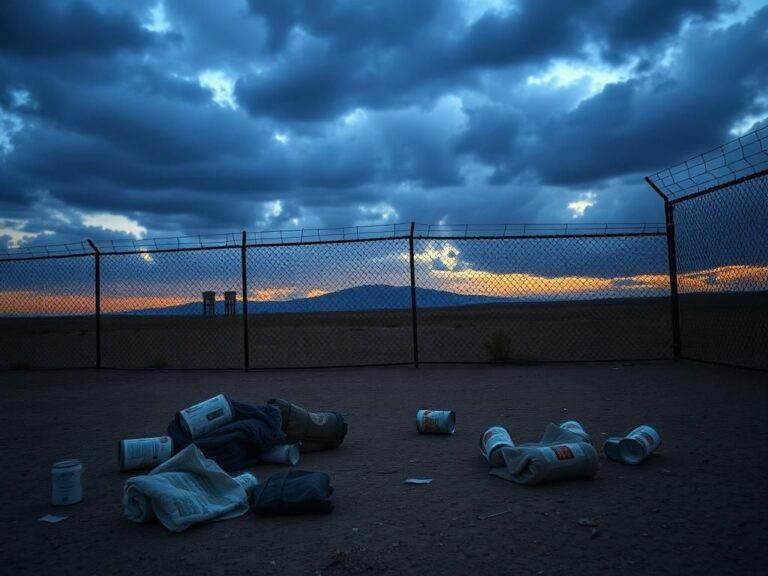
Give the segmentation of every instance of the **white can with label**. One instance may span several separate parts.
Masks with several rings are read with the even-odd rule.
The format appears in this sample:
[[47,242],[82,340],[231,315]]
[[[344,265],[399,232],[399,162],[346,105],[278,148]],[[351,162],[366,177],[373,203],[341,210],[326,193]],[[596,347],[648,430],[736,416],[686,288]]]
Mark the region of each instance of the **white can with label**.
[[167,460],[172,456],[173,450],[173,442],[171,438],[167,436],[160,437],[131,439],[124,439],[119,442],[118,458],[119,468],[121,472],[144,468],[153,467]]
[[629,432],[619,444],[619,453],[621,460],[628,464],[638,464],[644,460],[660,446],[661,442],[660,434],[653,428],[647,425],[642,425]]
[[212,431],[232,421],[234,417],[233,409],[229,400],[225,395],[221,394],[198,404],[197,404],[178,412],[179,423],[191,439],[193,439]]
[[68,505],[80,502],[83,498],[82,483],[82,465],[79,459],[71,459],[58,462],[53,465],[51,470],[52,486],[51,504],[57,506]]
[[261,461],[278,464],[287,464],[293,466],[298,464],[300,457],[299,445],[293,444],[285,444],[283,445],[276,445],[267,450],[260,453],[259,458]]
[[503,466],[505,463],[501,454],[501,448],[508,447],[515,447],[507,428],[501,425],[497,425],[488,428],[481,436],[480,441],[480,451],[482,455],[490,463],[492,467]]
[[451,435],[455,433],[456,421],[455,413],[450,410],[429,410],[423,409],[417,411],[416,420],[417,430],[423,434],[449,434]]

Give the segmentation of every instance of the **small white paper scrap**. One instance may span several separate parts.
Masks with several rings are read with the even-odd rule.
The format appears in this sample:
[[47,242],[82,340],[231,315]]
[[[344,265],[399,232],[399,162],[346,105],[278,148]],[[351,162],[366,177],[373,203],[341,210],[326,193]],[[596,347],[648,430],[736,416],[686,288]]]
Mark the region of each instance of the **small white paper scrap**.
[[48,514],[42,517],[38,518],[39,521],[50,523],[57,523],[67,519],[69,517],[65,516],[60,516]]
[[433,481],[432,480],[431,478],[410,478],[403,481],[405,482],[402,483],[409,484],[429,484]]

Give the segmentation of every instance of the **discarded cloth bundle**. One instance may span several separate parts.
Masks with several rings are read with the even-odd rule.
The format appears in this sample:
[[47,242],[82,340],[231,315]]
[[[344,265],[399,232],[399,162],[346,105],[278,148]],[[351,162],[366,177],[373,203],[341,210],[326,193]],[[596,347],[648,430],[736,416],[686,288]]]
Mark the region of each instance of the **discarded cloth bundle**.
[[249,510],[248,496],[242,484],[222,470],[214,461],[207,459],[195,445],[190,445],[173,457],[152,470],[149,474],[130,478],[125,482],[123,500],[125,517],[134,522],[145,522],[155,517],[171,532],[180,532],[197,523],[222,520],[241,516]]
[[336,412],[329,411],[319,412],[311,412],[284,399],[269,399],[268,405],[276,407],[282,412],[282,429],[287,437],[286,443],[300,443],[300,451],[305,452],[335,448],[342,443],[347,432],[347,425],[342,415]]
[[327,499],[333,494],[333,489],[330,485],[330,477],[325,473],[296,470],[291,470],[272,475],[263,483],[256,486],[253,490],[251,501],[251,509],[258,513],[269,514],[300,514],[304,513],[317,514],[330,513],[334,505]]
[[183,448],[193,443],[208,457],[216,461],[226,471],[238,471],[252,466],[259,462],[259,454],[272,446],[285,443],[285,435],[282,430],[281,412],[278,408],[271,406],[255,406],[229,399],[233,410],[233,421],[192,440],[188,434],[180,424],[178,415],[169,423],[168,432],[177,448]]
[[505,465],[492,468],[490,474],[521,484],[533,485],[554,480],[592,477],[597,473],[599,465],[597,454],[593,446],[582,441],[580,435],[551,423],[546,428],[540,443],[530,443],[517,446],[499,448]]

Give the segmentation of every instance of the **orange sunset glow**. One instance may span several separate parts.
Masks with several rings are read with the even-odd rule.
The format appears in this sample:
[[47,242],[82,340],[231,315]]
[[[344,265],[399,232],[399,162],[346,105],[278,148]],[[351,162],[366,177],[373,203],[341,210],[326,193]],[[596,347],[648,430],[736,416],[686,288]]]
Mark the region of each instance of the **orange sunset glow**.
[[[668,276],[664,274],[643,274],[631,276],[607,278],[584,276],[569,276],[549,277],[524,273],[498,273],[466,269],[456,270],[430,270],[430,281],[421,285],[461,294],[517,298],[537,298],[548,299],[579,296],[615,297],[666,295],[669,290]],[[10,316],[67,315],[93,314],[96,310],[93,296],[78,294],[60,294],[28,290],[24,291],[0,291],[0,314]],[[768,266],[733,265],[678,274],[679,293],[702,292],[735,291],[768,286]],[[184,296],[142,295],[122,295],[118,296],[102,296],[101,307],[103,313],[115,313],[141,309],[170,307],[198,301]],[[322,296],[333,291],[319,288],[307,289],[292,286],[254,290],[248,298],[256,302],[279,301]]]

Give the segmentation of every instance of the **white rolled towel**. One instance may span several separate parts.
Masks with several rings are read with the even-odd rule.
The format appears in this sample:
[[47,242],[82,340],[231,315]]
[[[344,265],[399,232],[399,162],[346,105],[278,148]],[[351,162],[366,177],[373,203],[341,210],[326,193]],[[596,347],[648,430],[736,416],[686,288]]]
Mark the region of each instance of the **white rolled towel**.
[[541,441],[537,443],[525,444],[519,446],[500,448],[504,465],[492,468],[490,474],[521,484],[533,485],[553,480],[592,477],[597,473],[599,466],[598,456],[593,446],[582,441],[579,435],[551,423],[547,427]]
[[213,460],[207,459],[195,445],[191,444],[170,459],[158,466],[148,474],[131,478],[125,482],[123,500],[125,517],[134,522],[145,522],[155,517],[170,531],[180,532],[197,523],[222,520],[240,516],[249,511],[248,497],[243,485],[220,468]]

